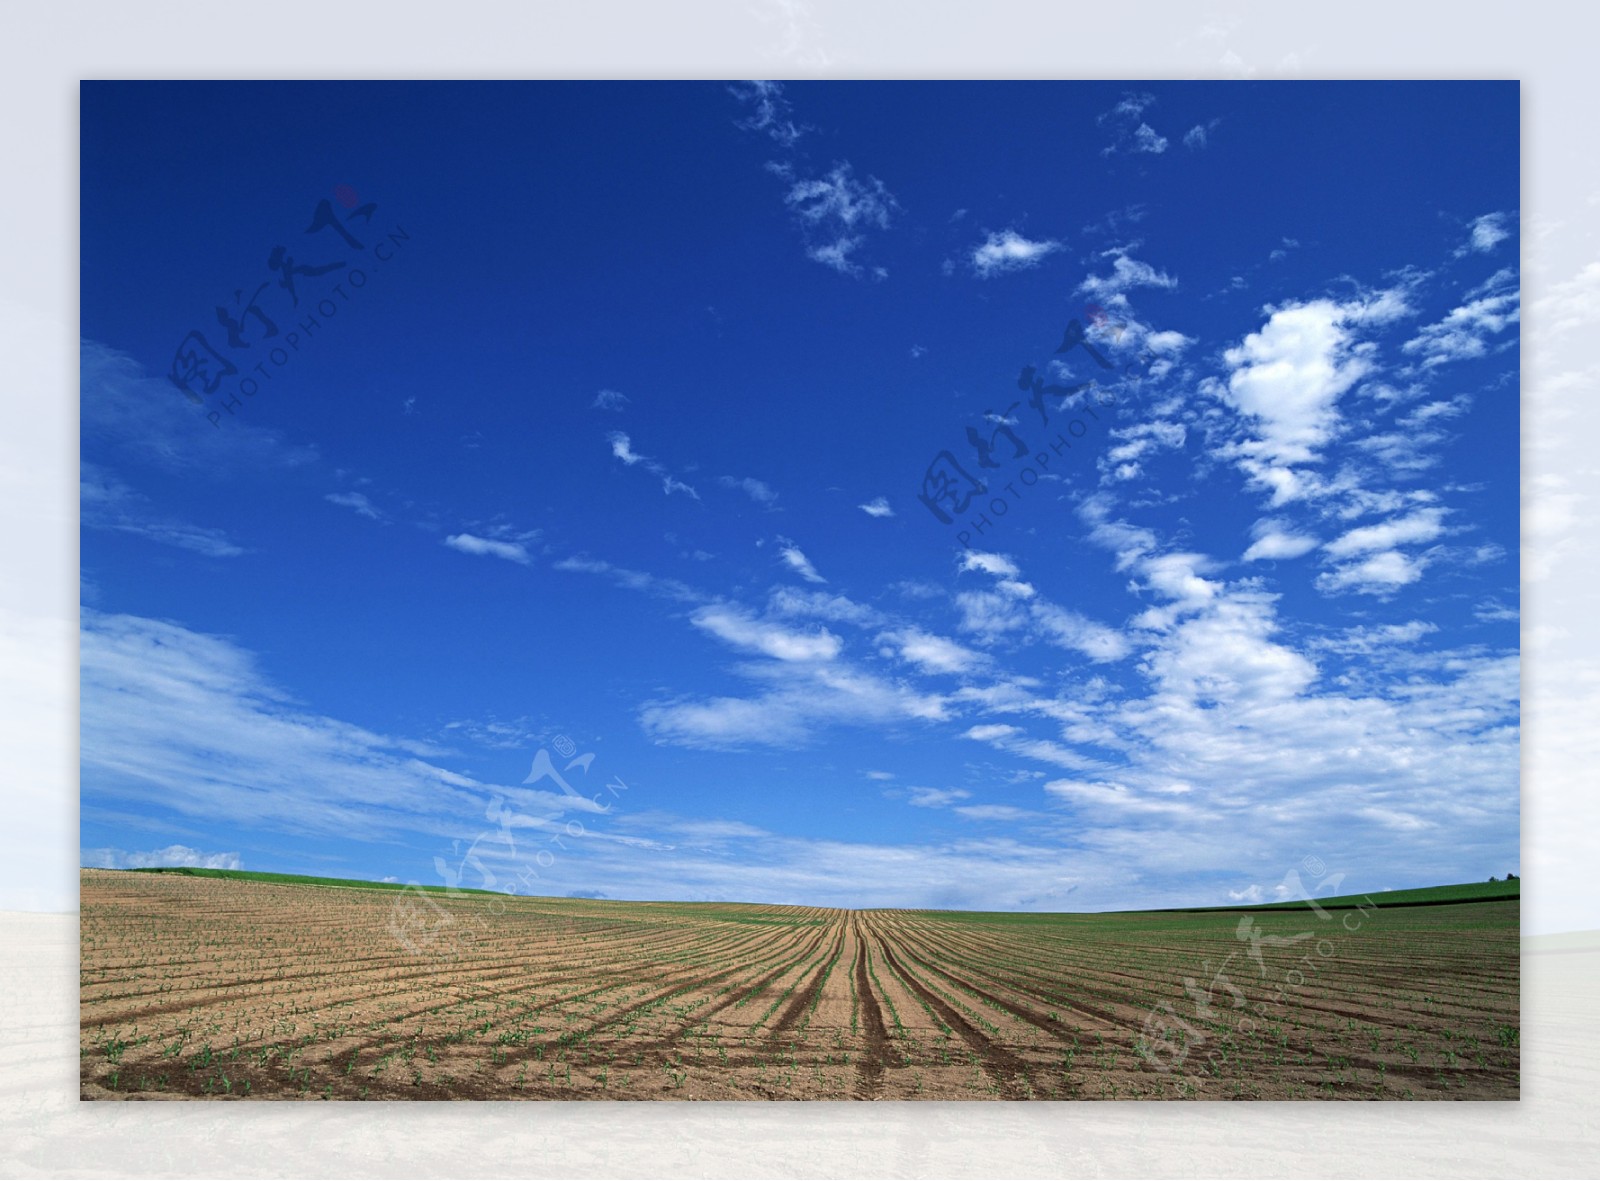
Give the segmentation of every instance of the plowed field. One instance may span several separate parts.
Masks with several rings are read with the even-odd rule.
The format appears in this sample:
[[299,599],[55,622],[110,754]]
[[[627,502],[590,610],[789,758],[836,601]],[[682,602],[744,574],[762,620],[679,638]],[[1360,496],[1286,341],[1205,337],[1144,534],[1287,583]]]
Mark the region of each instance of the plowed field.
[[1169,1098],[1516,1099],[1519,1086],[1518,904],[1512,901],[1334,911],[1254,911],[1256,943],[1241,935],[1243,912],[1044,915],[832,910],[763,905],[646,903],[462,895],[457,897],[84,870],[81,885],[81,1092],[84,1098],[491,1099],[1048,1099]]

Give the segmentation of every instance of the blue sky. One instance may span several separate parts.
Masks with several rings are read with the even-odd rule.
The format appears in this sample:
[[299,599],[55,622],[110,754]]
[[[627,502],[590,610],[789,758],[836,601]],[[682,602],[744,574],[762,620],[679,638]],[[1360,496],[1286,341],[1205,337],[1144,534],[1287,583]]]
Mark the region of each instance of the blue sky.
[[[178,862],[631,898],[720,898],[814,904],[1079,909],[1269,900],[1312,858],[1345,892],[1473,880],[1518,869],[1518,95],[1516,83],[702,83],[86,84],[82,93],[82,862],[94,866]],[[941,450],[989,487],[945,525],[918,497]],[[238,370],[191,402],[167,375],[192,328]],[[1023,366],[1049,384],[1093,389],[1028,405]],[[294,260],[296,307],[267,259],[281,245]],[[529,776],[541,748],[577,794]],[[1073,319],[1111,369],[1080,348],[1056,351]],[[229,347],[216,307],[235,316],[244,347]],[[967,430],[998,443],[984,469]]]

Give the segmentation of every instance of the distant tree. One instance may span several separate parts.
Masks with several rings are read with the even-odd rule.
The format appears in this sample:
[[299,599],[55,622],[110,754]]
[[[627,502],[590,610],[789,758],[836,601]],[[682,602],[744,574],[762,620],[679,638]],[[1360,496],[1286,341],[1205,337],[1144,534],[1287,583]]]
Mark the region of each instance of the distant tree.
[[1498,879],[1493,875],[1487,880],[1490,883],[1495,883]]
[[1512,873],[1508,873],[1506,881],[1518,880],[1517,874]]

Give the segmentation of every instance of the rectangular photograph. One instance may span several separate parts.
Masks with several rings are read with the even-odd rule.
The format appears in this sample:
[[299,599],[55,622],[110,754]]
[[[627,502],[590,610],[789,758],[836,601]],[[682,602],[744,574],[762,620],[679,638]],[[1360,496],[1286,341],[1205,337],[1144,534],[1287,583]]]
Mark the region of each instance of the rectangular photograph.
[[1520,1089],[1519,83],[1513,82],[770,81],[82,82],[81,99],[80,1097],[85,1100],[1518,1100]]

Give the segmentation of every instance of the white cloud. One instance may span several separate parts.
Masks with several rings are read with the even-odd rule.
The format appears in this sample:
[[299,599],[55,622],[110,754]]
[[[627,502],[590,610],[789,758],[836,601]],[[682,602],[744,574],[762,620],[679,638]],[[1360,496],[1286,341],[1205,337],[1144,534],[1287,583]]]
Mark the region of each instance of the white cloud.
[[1516,607],[1510,607],[1500,603],[1497,598],[1491,597],[1478,605],[1474,610],[1474,617],[1482,621],[1491,622],[1516,622],[1520,620],[1520,610]]
[[554,561],[551,568],[558,571],[606,576],[623,588],[681,602],[698,604],[706,601],[708,597],[676,579],[664,578],[585,556],[573,555]]
[[1429,635],[1437,633],[1439,629],[1437,625],[1427,621],[1413,620],[1405,623],[1373,626],[1358,625],[1344,630],[1340,635],[1315,641],[1314,646],[1318,649],[1349,655],[1387,657]]
[[620,392],[609,389],[601,389],[591,403],[591,408],[609,411],[620,412],[629,404],[630,400]]
[[443,544],[460,552],[481,556],[493,556],[525,565],[529,564],[531,560],[527,551],[521,543],[501,541],[479,537],[468,533],[462,533],[446,537]]
[[1135,131],[1133,139],[1133,151],[1160,154],[1168,148],[1168,140],[1154,131],[1148,124],[1141,123]]
[[1177,279],[1129,256],[1126,248],[1115,248],[1102,253],[1101,257],[1113,257],[1113,269],[1110,275],[1104,277],[1089,275],[1076,288],[1077,293],[1100,299],[1109,299],[1137,287],[1152,287],[1169,290],[1177,287]]
[[1300,557],[1316,548],[1319,543],[1315,537],[1298,532],[1287,522],[1277,519],[1264,519],[1257,522],[1253,528],[1253,542],[1243,555],[1243,561],[1272,560],[1285,560]]
[[110,472],[91,463],[82,462],[80,481],[80,521],[84,528],[117,531],[213,558],[236,557],[248,551],[232,542],[222,530],[192,525],[155,511],[147,497],[135,491]]
[[1499,276],[1507,276],[1511,289],[1500,288],[1453,309],[1439,322],[1423,327],[1417,335],[1402,346],[1404,353],[1421,354],[1425,368],[1482,356],[1488,351],[1487,339],[1520,322],[1520,295],[1509,272],[1501,271]]
[[204,416],[211,407],[191,404],[165,376],[153,377],[128,355],[87,340],[80,345],[81,436],[84,447],[100,443],[137,462],[182,475],[219,475],[249,470],[270,471],[308,467],[320,461],[315,447],[288,444],[280,432],[254,425],[246,418],[221,412],[221,427],[213,427]]
[[970,263],[975,273],[983,278],[1036,266],[1047,256],[1061,248],[1061,244],[1053,240],[1031,241],[1011,229],[996,233],[990,232],[985,241],[973,249],[970,256]]
[[1208,146],[1209,138],[1209,128],[1202,124],[1193,127],[1184,134],[1183,141],[1184,146],[1192,150],[1200,150]]
[[1225,383],[1210,380],[1202,386],[1240,414],[1244,428],[1255,435],[1237,444],[1232,453],[1256,485],[1270,491],[1272,504],[1283,504],[1307,495],[1306,476],[1291,469],[1294,465],[1314,463],[1340,429],[1339,398],[1375,369],[1368,347],[1356,341],[1357,326],[1385,324],[1409,312],[1403,290],[1395,289],[1343,303],[1321,299],[1269,309],[1270,317],[1263,328],[1223,354],[1230,373]]
[[1138,119],[1147,108],[1155,103],[1155,96],[1147,92],[1125,92],[1123,98],[1108,112],[1098,117],[1101,122],[1118,118]]
[[795,747],[807,742],[818,728],[831,725],[886,726],[904,722],[930,723],[945,720],[948,714],[944,699],[856,669],[843,662],[811,661],[747,665],[739,671],[772,686],[755,698],[719,697],[699,701],[685,700],[652,702],[640,710],[641,725],[658,742],[709,749],[726,749],[750,746]]
[[1017,821],[1036,817],[1039,813],[1009,805],[989,804],[958,806],[951,810],[965,819],[983,821]]
[[664,494],[670,495],[675,492],[682,492],[696,500],[700,499],[698,492],[691,486],[674,477],[664,465],[633,450],[631,439],[628,434],[619,431],[610,433],[607,437],[613,456],[629,467],[642,464],[645,469],[662,480]]
[[244,867],[238,852],[207,853],[179,844],[174,844],[161,849],[145,852],[126,852],[115,848],[81,849],[80,864],[87,867],[110,869],[132,869],[162,867],[180,867],[231,870],[240,870]]
[[1458,257],[1471,252],[1486,253],[1492,251],[1497,244],[1510,236],[1510,230],[1506,228],[1507,214],[1496,212],[1477,217],[1472,223],[1467,242],[1455,252]]
[[648,458],[633,452],[630,436],[623,432],[612,432],[607,437],[613,456],[622,461],[625,465],[632,466],[643,461]]
[[1020,576],[1020,570],[1012,560],[1004,555],[975,551],[969,551],[962,556],[961,571],[979,571],[999,577],[1016,578]]
[[769,506],[775,503],[778,498],[776,492],[763,481],[751,477],[739,478],[724,476],[719,481],[722,486],[742,490],[756,503]]
[[877,770],[873,770],[865,772],[866,777],[875,781],[889,781],[896,778],[894,773]]
[[1120,151],[1152,153],[1158,154],[1166,150],[1169,142],[1157,133],[1142,117],[1144,111],[1154,104],[1155,98],[1151,94],[1129,92],[1112,108],[1097,117],[1097,124],[1111,128],[1114,137],[1112,143],[1102,150],[1102,155],[1110,156]]
[[912,806],[928,808],[944,808],[960,800],[970,798],[971,793],[962,789],[937,789],[922,787],[913,787],[908,789],[908,801]]
[[1041,601],[1031,604],[1031,616],[1041,635],[1049,642],[1056,646],[1080,652],[1094,662],[1120,661],[1129,651],[1126,639],[1115,630],[1093,621],[1075,611]]
[[[882,182],[870,176],[864,182],[857,179],[849,162],[837,164],[824,178],[794,179],[792,167],[784,164],[770,169],[792,182],[784,200],[808,235],[808,257],[848,275],[862,275],[864,270],[852,257],[864,240],[864,230],[888,228],[897,203]],[[881,268],[874,268],[874,274],[881,278]]]
[[976,741],[991,742],[1013,736],[1021,732],[1018,727],[1007,724],[983,724],[970,727],[962,736]]
[[814,583],[823,583],[827,581],[818,571],[802,551],[792,542],[780,538],[779,556],[788,567],[806,581]]
[[1027,626],[1030,616],[1018,597],[989,591],[957,593],[955,603],[962,613],[961,630],[975,633],[988,642],[1005,633],[1016,631]]
[[875,609],[853,601],[844,596],[824,591],[805,591],[786,586],[774,587],[769,596],[769,611],[778,614],[796,616],[806,616],[863,627],[879,626],[883,621],[883,615]]
[[1045,600],[1030,583],[1020,581],[1020,569],[1008,556],[970,550],[962,555],[961,570],[984,572],[996,578],[997,592],[960,592],[954,598],[962,613],[961,630],[976,633],[989,642],[1006,633],[1018,632],[1062,648],[1078,651],[1096,662],[1118,660],[1127,654],[1127,642],[1114,630]]
[[1353,591],[1366,594],[1385,595],[1420,578],[1427,564],[1426,559],[1409,557],[1395,550],[1387,550],[1373,554],[1358,562],[1346,564],[1318,577],[1316,586],[1326,592]]
[[863,241],[862,236],[840,236],[832,241],[808,248],[807,255],[812,260],[823,264],[843,274],[856,275],[861,273],[861,269],[849,256]]
[[912,626],[880,635],[879,642],[891,646],[890,650],[930,674],[960,674],[969,672],[987,663],[986,657],[949,639],[928,633]]
[[766,621],[759,620],[732,606],[713,605],[700,609],[690,619],[694,625],[735,646],[760,653],[782,661],[823,661],[835,659],[843,648],[842,640],[824,628],[811,632],[797,632]]
[[1402,518],[1396,518],[1379,524],[1351,529],[1325,546],[1326,552],[1337,559],[1378,550],[1388,550],[1396,546],[1430,541],[1438,537],[1443,531],[1442,519],[1444,510],[1439,508],[1425,508]]
[[783,86],[776,81],[757,80],[729,87],[730,93],[753,109],[749,118],[735,122],[737,127],[765,134],[785,149],[792,148],[807,129],[795,120],[791,105],[783,93]]
[[895,516],[894,511],[885,497],[880,496],[868,502],[857,505],[862,511],[875,518],[885,518]]
[[382,519],[382,515],[364,494],[357,492],[337,492],[327,494],[324,499],[333,504],[352,509],[360,515],[375,520]]
[[[194,632],[171,623],[85,610],[80,640],[82,657],[81,733],[84,814],[126,801],[158,820],[160,811],[235,828],[382,842],[402,834],[459,835],[461,819],[479,816],[489,787],[418,758],[424,744],[383,735],[300,708],[257,670],[255,657],[224,639]],[[556,814],[578,806],[563,795],[507,786],[492,789],[521,806]]]

